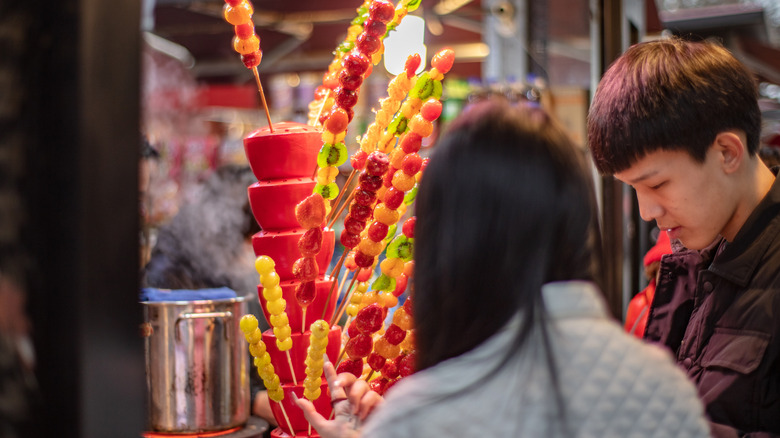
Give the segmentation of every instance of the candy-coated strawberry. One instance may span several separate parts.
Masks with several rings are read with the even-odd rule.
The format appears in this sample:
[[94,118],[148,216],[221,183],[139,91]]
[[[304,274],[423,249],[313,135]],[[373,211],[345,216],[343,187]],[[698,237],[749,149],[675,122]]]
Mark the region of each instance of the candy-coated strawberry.
[[371,336],[363,334],[359,334],[359,335],[349,340],[345,346],[345,350],[348,357],[353,360],[363,358],[369,355],[372,349],[373,343]]
[[318,193],[313,193],[295,206],[295,216],[302,228],[307,229],[321,226],[325,219],[325,205],[323,197]]
[[319,273],[319,269],[315,257],[302,257],[294,262],[292,270],[293,275],[300,281],[314,281]]
[[371,216],[372,209],[367,206],[354,203],[353,202],[349,209],[349,215],[355,219],[361,221],[367,221]]
[[323,236],[321,228],[317,227],[313,227],[306,231],[300,238],[298,242],[298,248],[302,256],[307,257],[312,257],[320,253]]
[[350,323],[347,329],[347,334],[349,338],[353,338],[357,336],[360,332],[357,327],[356,322],[357,321],[353,319]]
[[364,32],[369,35],[378,38],[382,38],[387,30],[387,23],[380,20],[369,18],[364,24]]
[[421,59],[420,54],[416,53],[409,56],[405,62],[404,69],[408,78],[410,78],[414,76],[421,63]]
[[366,359],[367,364],[375,371],[380,371],[386,363],[386,358],[382,356],[375,352],[372,352]]
[[370,381],[369,384],[369,389],[379,394],[380,396],[385,394],[387,383],[388,385],[388,380],[384,378],[377,378]]
[[341,88],[347,90],[357,91],[362,84],[364,78],[360,75],[350,75],[346,70],[342,70],[339,74],[339,83]]
[[355,319],[357,329],[364,334],[371,334],[377,331],[381,328],[383,320],[383,312],[381,307],[376,304],[372,304],[365,307],[359,311]]
[[391,324],[385,332],[384,337],[387,338],[388,342],[393,345],[399,345],[403,341],[406,336],[406,331],[401,328],[395,324]]
[[296,288],[295,292],[295,296],[298,303],[302,308],[305,308],[313,302],[316,296],[316,287],[314,281],[304,281],[299,284]]
[[402,358],[398,366],[401,377],[405,377],[414,373],[415,369],[416,353],[412,352]]
[[358,98],[358,92],[355,90],[349,90],[342,87],[337,87],[334,91],[336,94],[335,100],[337,105],[343,108],[347,108],[351,109],[356,105]]
[[397,366],[394,361],[386,360],[386,361],[381,371],[382,376],[388,379],[393,379],[397,378],[400,374]]
[[351,234],[355,234],[357,235],[361,233],[364,229],[366,225],[366,220],[361,220],[357,218],[350,214],[348,214],[344,221],[344,230]]
[[455,54],[454,50],[450,48],[445,48],[435,54],[431,61],[431,66],[434,67],[442,73],[447,73],[451,68],[454,62]]
[[343,360],[337,367],[337,373],[350,373],[358,378],[362,375],[363,369],[363,360],[360,358],[354,360],[348,359]]
[[356,46],[359,51],[368,56],[369,56],[377,52],[381,46],[381,41],[379,38],[363,33],[356,39]]

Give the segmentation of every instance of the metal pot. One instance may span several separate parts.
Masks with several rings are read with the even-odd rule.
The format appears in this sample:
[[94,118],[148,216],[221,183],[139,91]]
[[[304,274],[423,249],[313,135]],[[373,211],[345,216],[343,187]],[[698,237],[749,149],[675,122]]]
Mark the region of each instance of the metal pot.
[[150,431],[169,433],[193,433],[224,430],[242,425],[248,420],[250,407],[248,349],[239,325],[239,318],[247,313],[248,301],[253,295],[237,298],[213,300],[143,302],[146,370],[148,393],[148,418]]

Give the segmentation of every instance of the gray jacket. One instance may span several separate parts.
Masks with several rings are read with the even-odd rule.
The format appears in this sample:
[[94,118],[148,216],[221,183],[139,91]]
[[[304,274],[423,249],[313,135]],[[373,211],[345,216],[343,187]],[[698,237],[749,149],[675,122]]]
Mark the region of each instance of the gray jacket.
[[363,429],[363,437],[474,437],[483,436],[506,437],[709,437],[709,427],[693,386],[675,365],[668,353],[625,334],[620,326],[607,316],[603,300],[594,285],[584,282],[562,282],[545,285],[543,289],[544,300],[551,317],[552,335],[565,409],[565,422],[561,420],[551,385],[538,331],[534,333],[526,347],[494,376],[484,375],[495,366],[511,341],[519,320],[517,316],[500,331],[474,350],[403,379],[388,391],[384,405],[370,416]]

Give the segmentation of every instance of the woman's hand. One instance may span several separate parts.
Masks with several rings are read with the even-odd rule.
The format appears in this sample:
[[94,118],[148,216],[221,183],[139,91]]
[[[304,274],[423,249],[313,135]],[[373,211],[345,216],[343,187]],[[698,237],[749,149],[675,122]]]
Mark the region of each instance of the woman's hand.
[[343,373],[337,376],[333,365],[326,356],[324,366],[324,372],[328,385],[334,412],[334,420],[327,420],[316,411],[312,403],[305,399],[295,399],[296,403],[303,411],[305,417],[322,438],[338,438],[343,437],[356,438],[360,436],[359,427],[363,420],[377,407],[383,402],[382,397],[370,389],[367,383],[363,380],[358,379],[350,373]]

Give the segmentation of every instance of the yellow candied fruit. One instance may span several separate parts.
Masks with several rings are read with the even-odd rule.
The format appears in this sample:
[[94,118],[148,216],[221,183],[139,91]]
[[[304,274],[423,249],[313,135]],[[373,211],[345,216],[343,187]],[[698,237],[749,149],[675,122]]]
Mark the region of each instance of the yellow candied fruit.
[[327,322],[321,319],[320,319],[313,322],[310,326],[311,335],[315,338],[326,338],[329,332],[329,326]]
[[355,288],[355,293],[363,293],[367,291],[370,284],[366,281],[362,281],[364,282],[359,282]]
[[275,265],[274,261],[270,257],[263,255],[256,258],[255,264],[255,268],[259,275],[263,275],[267,273],[271,272],[275,269]]
[[412,328],[412,320],[411,316],[407,314],[407,313],[402,306],[394,312],[392,320],[394,324],[396,324],[400,328],[404,330],[408,330]]
[[414,350],[415,348],[414,330],[409,330],[411,331],[407,331],[407,334],[404,339],[399,345],[403,351],[407,352],[410,351]]
[[321,355],[319,359],[315,359],[310,356],[307,356],[304,362],[307,367],[307,374],[310,374],[308,370],[310,369],[314,371],[319,368],[321,373],[321,371],[324,364],[324,361]]
[[282,401],[284,397],[284,392],[282,388],[278,387],[273,390],[268,390],[268,395],[271,400],[278,403]]
[[289,319],[286,313],[282,313],[278,315],[270,315],[269,319],[269,323],[270,323],[272,327],[281,327],[289,325]]
[[416,114],[408,123],[409,129],[422,137],[426,137],[432,134],[433,130],[433,125],[431,122],[424,119],[421,114]]
[[399,258],[387,258],[380,263],[380,268],[382,273],[391,278],[395,278],[399,276],[403,272],[404,268],[404,261]]
[[275,300],[269,300],[267,303],[267,308],[269,313],[273,315],[278,315],[285,311],[286,307],[286,301],[282,298]]
[[419,112],[423,102],[418,98],[410,98],[403,102],[400,110],[402,115],[408,119],[410,119]]
[[[396,83],[394,84],[395,78],[388,87],[388,93],[390,98],[399,101],[403,99],[406,95],[408,91]],[[396,77],[397,78],[404,76],[405,78],[405,73]]]
[[265,344],[261,341],[262,342],[253,343],[249,344],[249,351],[253,358],[259,358],[263,356],[266,352],[266,348]]
[[[263,288],[262,294],[264,299],[268,302],[267,306],[270,306],[270,303],[278,300],[282,298],[282,291],[281,287],[277,285],[277,286],[270,288]],[[269,310],[270,313],[270,307]]]
[[253,361],[256,368],[260,369],[261,368],[266,365],[271,363],[271,359],[269,354],[265,351],[264,353],[260,355],[255,357]]
[[[283,340],[277,339],[276,342],[277,347],[279,351],[286,351],[291,349],[292,347],[292,339],[291,337],[287,337],[287,338]],[[289,325],[288,328],[289,330]]]
[[331,144],[335,144],[339,143],[343,141],[346,135],[346,130],[339,133],[333,133],[325,129],[322,133],[321,138],[324,143]]
[[390,344],[386,337],[382,337],[374,343],[374,351],[378,354],[387,359],[392,359],[396,357],[400,354],[400,346]]
[[382,59],[384,51],[384,44],[380,43],[380,45],[379,49],[375,53],[371,55],[371,61],[373,65],[377,65]]
[[362,299],[364,292],[355,291],[350,298],[350,303],[353,304],[358,304],[362,303]]
[[383,242],[375,242],[368,238],[364,238],[358,245],[358,249],[365,254],[372,257],[377,256],[381,253],[384,248]]
[[432,67],[429,71],[429,75],[431,80],[442,80],[444,77],[443,73],[440,72],[436,67]]
[[377,191],[377,199],[384,199],[385,194],[388,189],[388,187],[385,187],[384,185],[378,190]]
[[400,106],[400,101],[395,99],[388,98],[380,99],[380,109],[394,114]]
[[255,329],[255,330],[249,333],[245,334],[245,338],[249,344],[253,344],[262,341],[262,333],[259,329]]
[[327,217],[329,216],[332,209],[332,206],[330,202],[326,202],[325,205],[325,217]]
[[252,332],[258,328],[258,323],[257,319],[254,315],[250,314],[246,314],[241,317],[239,325],[241,331],[246,334]]
[[394,114],[389,111],[387,111],[383,109],[380,109],[376,114],[376,124],[379,126],[386,126],[391,122],[393,115]]
[[361,25],[352,25],[348,28],[347,32],[347,36],[346,39],[350,41],[352,41],[356,40],[358,36],[362,33],[363,29]]
[[403,217],[406,212],[407,208],[407,204],[403,203],[402,203],[397,210],[398,214],[399,212],[399,217]]
[[364,293],[362,297],[362,301],[361,304],[365,306],[367,306],[373,304],[378,304],[380,299],[378,293],[375,291],[369,291],[365,293]]
[[280,278],[276,272],[272,270],[272,272],[267,273],[260,276],[260,282],[263,287],[267,289],[273,288],[279,286]]
[[318,184],[324,185],[328,185],[332,182],[334,182],[339,172],[338,168],[334,166],[329,166],[322,168],[318,169],[317,176],[316,180]]
[[260,367],[258,367],[258,373],[263,380],[270,380],[273,376],[277,375],[275,373],[275,369],[272,363],[269,362]]
[[246,1],[243,1],[235,6],[230,6],[229,4],[225,4],[223,11],[223,15],[225,20],[232,25],[236,26],[250,21],[253,13],[253,8],[250,2]]
[[273,332],[275,336],[278,343],[287,339],[291,337],[291,328],[288,323],[288,325],[274,327]]
[[304,397],[311,401],[315,400],[319,398],[321,394],[321,389],[322,388],[318,387],[313,391],[309,391],[308,389],[304,389]]
[[391,308],[395,307],[398,303],[398,298],[396,297],[391,293],[384,293],[382,294],[383,302],[383,306],[388,309]]
[[403,161],[407,154],[401,149],[394,149],[390,154],[389,158],[391,166],[397,169],[401,169]]
[[387,207],[386,204],[382,203],[377,205],[374,210],[374,219],[379,222],[384,224],[390,226],[398,222],[399,218],[398,212]]
[[245,55],[253,53],[259,50],[260,46],[260,42],[258,37],[255,35],[253,35],[248,38],[244,39],[237,38],[237,36],[233,38],[233,46],[234,50],[240,54]]
[[406,174],[401,170],[397,170],[392,179],[392,186],[400,191],[406,192],[412,189],[416,183],[415,178],[412,176]]
[[346,313],[351,317],[355,317],[360,308],[360,306],[356,304],[348,304],[346,308]]

